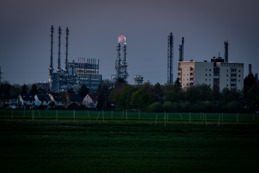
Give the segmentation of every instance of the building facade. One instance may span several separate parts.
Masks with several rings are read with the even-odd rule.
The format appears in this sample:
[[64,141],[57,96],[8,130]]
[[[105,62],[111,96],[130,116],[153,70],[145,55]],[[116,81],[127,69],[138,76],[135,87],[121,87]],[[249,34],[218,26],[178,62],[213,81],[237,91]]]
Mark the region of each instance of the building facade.
[[75,89],[79,89],[82,85],[86,85],[87,88],[91,90],[95,90],[99,87],[98,86],[102,80],[102,76],[99,72],[99,59],[97,63],[95,59],[86,59],[86,61],[85,62],[85,58],[80,58],[79,57],[78,62],[73,61],[67,63],[67,70],[63,69],[59,72],[52,73],[52,75],[50,75],[50,90],[53,91],[57,92],[58,91],[67,90],[71,88]]
[[208,61],[202,62],[186,61],[178,62],[178,78],[181,85],[183,89],[185,89],[192,86],[197,85],[205,84],[216,90],[221,91],[225,88],[227,88],[231,90],[241,91],[243,89],[244,73],[244,64],[242,63],[231,63],[223,62],[225,61],[221,58],[213,58],[212,57],[211,62],[206,62]]

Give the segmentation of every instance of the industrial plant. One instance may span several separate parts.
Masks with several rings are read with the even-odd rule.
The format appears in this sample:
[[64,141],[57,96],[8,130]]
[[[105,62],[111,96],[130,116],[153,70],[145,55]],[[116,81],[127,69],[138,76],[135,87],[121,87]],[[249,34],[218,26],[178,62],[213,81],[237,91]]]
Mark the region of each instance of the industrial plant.
[[[115,67],[116,73],[117,74],[113,75],[113,80],[116,81],[120,79],[125,81],[126,82],[129,75],[128,76],[127,66],[128,68],[127,61],[127,56],[126,58],[127,52],[126,54],[127,48],[126,41],[126,37],[122,35],[121,34],[118,38],[118,44],[116,48],[117,52],[117,57],[115,63]],[[123,59],[121,59],[121,45],[123,42]]]
[[[220,57],[216,58],[216,57],[211,58],[210,62],[204,61],[205,62],[184,61],[184,37],[182,37],[181,43],[179,46],[179,55],[177,71],[177,78],[180,84],[183,89],[196,85],[207,84],[213,89],[221,91],[225,88],[241,91],[243,89],[244,71],[244,63],[228,63],[228,41],[224,41],[225,53],[224,59]],[[54,40],[53,42],[54,28],[52,24],[50,36],[51,40],[50,55],[49,78],[50,90],[55,92],[68,90],[72,88],[76,90],[84,85],[91,90],[96,90],[102,80],[102,76],[99,72],[99,60],[79,57],[76,62],[74,59],[71,63],[68,60],[68,42],[69,30],[67,26],[66,33],[65,67],[61,69],[61,40],[62,30],[60,26],[58,29],[58,66],[55,72],[54,70],[53,63],[53,48]],[[115,62],[115,74],[111,76],[114,82],[121,80],[127,83],[128,73],[126,36],[120,35],[118,38],[118,45],[116,46],[117,56]],[[167,63],[167,84],[174,84],[173,77],[174,45],[174,37],[172,31],[168,36]],[[142,75],[134,75],[135,86],[139,86],[143,84],[144,79]],[[121,55],[121,49],[122,51],[122,58]]]
[[65,64],[65,68],[61,69],[61,38],[62,30],[60,26],[58,29],[58,66],[56,70],[56,72],[54,72],[53,61],[53,41],[54,27],[52,24],[51,29],[51,35],[50,33],[51,39],[50,59],[49,74],[49,78],[50,90],[54,92],[63,91],[69,90],[71,88],[75,89],[79,89],[82,85],[84,85],[91,90],[95,90],[97,89],[99,84],[102,80],[102,76],[99,72],[99,60],[79,57],[77,61],[77,63],[74,59],[72,62],[68,62],[68,42],[69,30],[67,26],[66,31],[66,43]]

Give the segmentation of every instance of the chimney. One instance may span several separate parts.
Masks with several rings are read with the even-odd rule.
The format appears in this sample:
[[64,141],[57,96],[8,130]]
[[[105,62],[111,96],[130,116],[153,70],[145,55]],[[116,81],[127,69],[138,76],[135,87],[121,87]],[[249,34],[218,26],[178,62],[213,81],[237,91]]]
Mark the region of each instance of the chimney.
[[224,43],[225,51],[225,55],[224,60],[227,64],[228,62],[228,41],[225,41]]
[[168,37],[168,44],[167,57],[168,55],[167,62],[167,83],[169,84],[173,84],[173,38],[174,40],[173,36],[172,32],[171,32]]
[[184,37],[182,37],[182,42],[179,46],[179,61],[183,61],[184,59]]
[[68,45],[69,43],[68,42],[69,30],[67,26],[66,31],[66,54],[65,65],[65,69],[68,73]]
[[255,73],[255,78],[257,82],[258,80],[258,73]]
[[182,37],[182,61],[184,61],[184,37]]
[[248,75],[251,74],[252,74],[252,64],[248,64]]
[[58,32],[58,42],[59,40],[58,45],[58,67],[57,72],[60,72],[61,70],[61,58],[60,60],[61,52],[61,38],[62,30],[60,26],[59,25]]
[[53,72],[53,37],[54,29],[53,24],[50,29],[51,33],[50,37],[51,35],[51,42],[50,57],[50,61],[49,72],[50,77],[51,76]]

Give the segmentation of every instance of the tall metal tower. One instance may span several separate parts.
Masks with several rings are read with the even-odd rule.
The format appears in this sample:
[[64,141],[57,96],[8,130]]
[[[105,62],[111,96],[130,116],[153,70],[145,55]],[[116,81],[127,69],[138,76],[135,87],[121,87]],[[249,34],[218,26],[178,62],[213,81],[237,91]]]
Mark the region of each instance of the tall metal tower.
[[116,49],[117,51],[117,57],[115,62],[116,76],[117,81],[119,78],[122,78],[121,71],[121,65],[120,50],[121,50],[120,47],[121,47],[119,42],[118,45]]
[[60,26],[59,25],[58,32],[58,42],[59,40],[58,45],[58,65],[57,72],[61,72],[61,57],[60,59],[61,53],[61,38],[62,30]]
[[123,58],[121,66],[122,68],[122,78],[126,81],[128,76],[127,67],[128,67],[127,62],[126,53],[127,47],[126,43],[124,43],[123,50]]
[[50,37],[51,35],[51,42],[50,57],[50,61],[49,72],[49,76],[51,76],[53,72],[53,37],[54,29],[53,24],[50,29],[51,33]]
[[168,54],[167,65],[167,83],[169,84],[173,84],[173,36],[172,32],[171,32],[168,37],[168,49],[167,56]]
[[66,54],[65,65],[65,69],[67,73],[68,71],[68,45],[69,43],[68,42],[69,30],[67,26],[66,31]]

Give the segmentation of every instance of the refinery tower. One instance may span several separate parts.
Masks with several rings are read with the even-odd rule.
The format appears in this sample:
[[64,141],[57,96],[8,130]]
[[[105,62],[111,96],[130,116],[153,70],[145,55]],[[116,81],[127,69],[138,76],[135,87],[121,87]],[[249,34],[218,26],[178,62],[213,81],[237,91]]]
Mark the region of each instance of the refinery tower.
[[62,30],[60,26],[58,29],[58,66],[55,73],[55,70],[54,72],[53,59],[53,46],[54,42],[53,39],[54,31],[54,27],[52,24],[50,31],[51,40],[50,55],[49,78],[50,90],[54,92],[64,91],[68,90],[72,88],[75,90],[79,89],[82,85],[86,85],[87,88],[91,90],[95,90],[99,87],[98,86],[102,80],[102,76],[99,72],[99,60],[98,60],[91,58],[83,58],[81,57],[77,58],[77,61],[73,60],[72,62],[68,62],[68,46],[69,44],[68,42],[69,30],[67,26],[66,30],[66,41],[65,62],[65,66],[62,70],[61,65],[61,40]]
[[[127,82],[128,73],[127,70],[128,65],[127,64],[127,59],[126,54],[127,48],[126,41],[126,37],[122,35],[121,34],[118,38],[118,44],[116,49],[117,51],[117,57],[115,63],[115,67],[116,73],[114,77],[115,82],[116,81],[121,79]],[[121,59],[121,44],[123,44],[123,48],[122,46],[123,52],[123,59]]]

